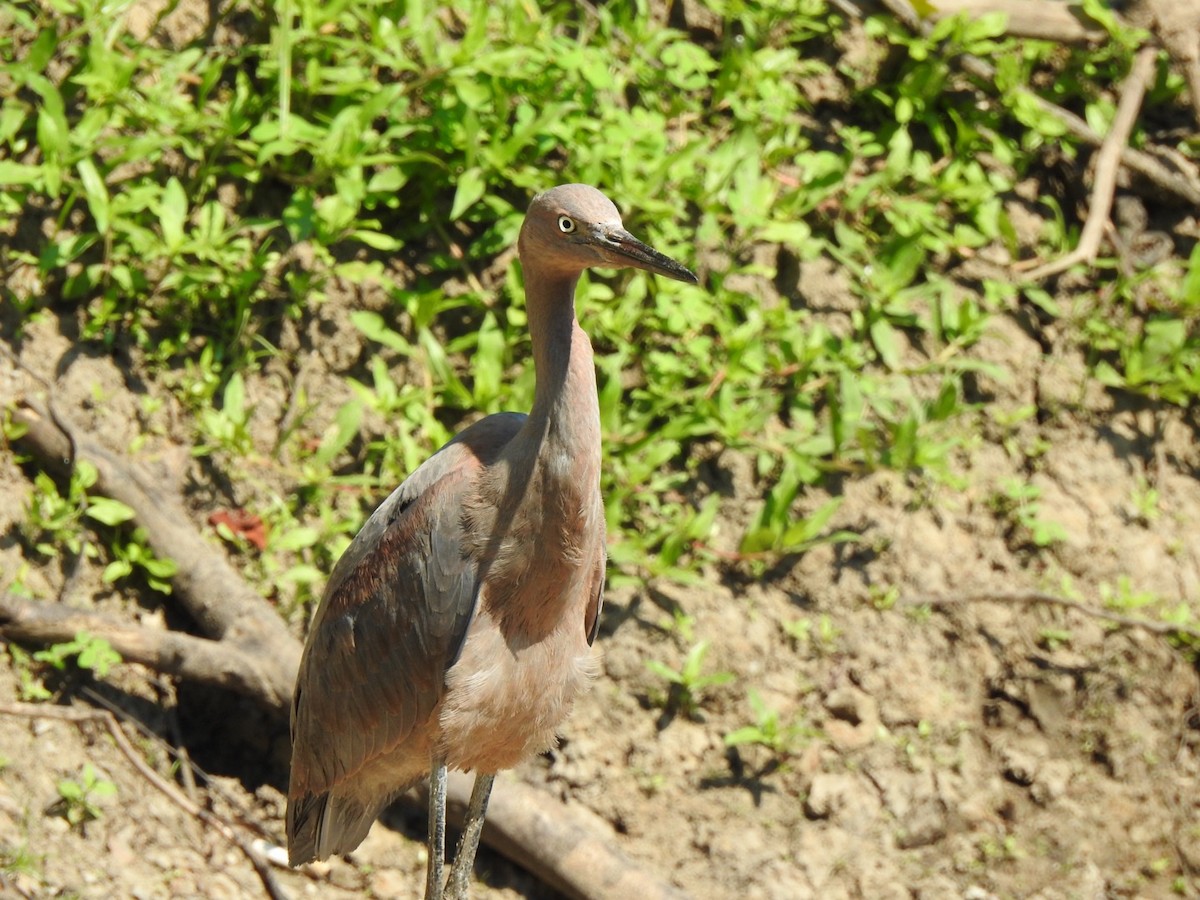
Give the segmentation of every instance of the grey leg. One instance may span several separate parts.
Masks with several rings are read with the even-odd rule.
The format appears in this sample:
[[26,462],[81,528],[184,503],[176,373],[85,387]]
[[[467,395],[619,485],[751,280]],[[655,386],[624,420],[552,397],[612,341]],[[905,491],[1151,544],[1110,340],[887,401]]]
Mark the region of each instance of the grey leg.
[[440,758],[434,757],[430,777],[428,854],[425,900],[443,900],[443,876],[445,857],[446,815],[446,767]]
[[494,780],[494,774],[479,773],[476,777],[463,825],[463,830],[447,883],[447,890],[451,900],[467,900],[470,880],[486,814],[488,801]]

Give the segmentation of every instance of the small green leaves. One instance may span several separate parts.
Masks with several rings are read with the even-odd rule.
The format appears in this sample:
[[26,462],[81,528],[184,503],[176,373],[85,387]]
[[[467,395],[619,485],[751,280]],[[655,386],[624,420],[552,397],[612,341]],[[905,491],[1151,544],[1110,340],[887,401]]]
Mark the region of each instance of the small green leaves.
[[681,713],[693,719],[699,715],[704,693],[709,689],[729,683],[735,677],[729,672],[703,673],[704,661],[710,645],[707,640],[701,640],[688,651],[681,667],[676,670],[656,660],[645,661],[647,669],[667,682],[669,692],[664,696],[659,696],[657,702],[668,712]]
[[82,830],[88,822],[98,819],[102,814],[97,800],[115,796],[117,792],[115,784],[101,777],[90,763],[85,763],[81,772],[80,780],[60,779],[56,786],[60,800],[55,809],[74,828]]
[[46,649],[33,654],[33,659],[47,664],[58,670],[64,670],[67,661],[73,657],[78,668],[89,670],[98,678],[105,678],[113,666],[121,663],[121,657],[105,639],[80,630],[70,642],[56,644]]

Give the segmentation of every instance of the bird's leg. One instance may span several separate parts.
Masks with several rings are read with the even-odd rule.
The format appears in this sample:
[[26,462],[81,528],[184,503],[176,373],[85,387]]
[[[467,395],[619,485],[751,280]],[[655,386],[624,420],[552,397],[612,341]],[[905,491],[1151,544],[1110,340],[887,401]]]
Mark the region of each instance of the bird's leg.
[[443,760],[435,755],[432,760],[430,779],[428,853],[425,900],[442,900],[443,892],[443,876],[445,857],[447,772]]
[[469,884],[487,810],[487,806],[495,775],[490,773],[479,773],[476,777],[463,824],[463,828],[453,864],[447,882],[447,890],[450,900],[466,900]]

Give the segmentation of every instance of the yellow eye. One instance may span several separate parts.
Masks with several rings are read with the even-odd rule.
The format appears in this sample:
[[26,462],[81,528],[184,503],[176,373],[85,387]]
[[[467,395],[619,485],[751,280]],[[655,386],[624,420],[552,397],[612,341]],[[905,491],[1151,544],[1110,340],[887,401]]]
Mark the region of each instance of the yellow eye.
[[573,219],[565,215],[560,215],[558,218],[558,224],[560,231],[566,234],[572,234],[576,229],[576,225]]

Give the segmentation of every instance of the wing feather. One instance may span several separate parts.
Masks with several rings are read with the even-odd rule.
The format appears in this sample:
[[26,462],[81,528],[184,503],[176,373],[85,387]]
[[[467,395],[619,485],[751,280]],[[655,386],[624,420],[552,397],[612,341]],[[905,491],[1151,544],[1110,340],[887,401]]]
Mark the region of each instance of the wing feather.
[[521,425],[523,415],[494,415],[470,427],[421,466],[377,508],[335,566],[314,619],[302,656],[292,710],[292,761],[287,822],[290,855],[294,863],[351,849],[360,842],[386,798],[367,805],[330,794],[374,758],[393,751],[430,717],[443,695],[445,673],[459,655],[480,589],[478,564],[468,553],[462,512],[464,501],[481,466],[498,452]]

